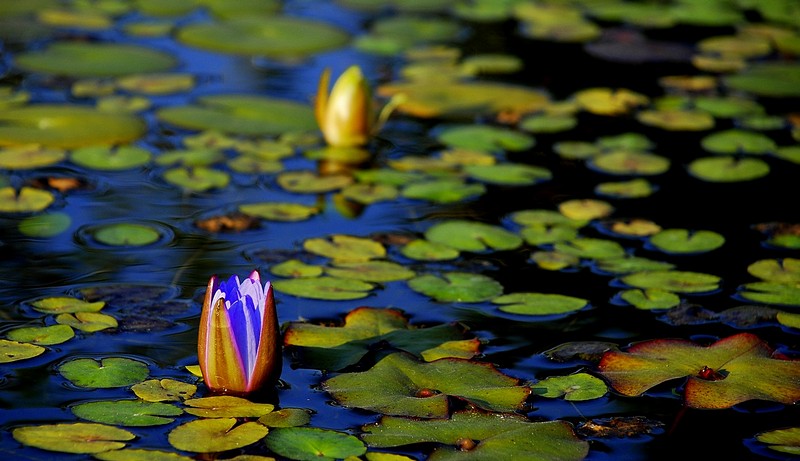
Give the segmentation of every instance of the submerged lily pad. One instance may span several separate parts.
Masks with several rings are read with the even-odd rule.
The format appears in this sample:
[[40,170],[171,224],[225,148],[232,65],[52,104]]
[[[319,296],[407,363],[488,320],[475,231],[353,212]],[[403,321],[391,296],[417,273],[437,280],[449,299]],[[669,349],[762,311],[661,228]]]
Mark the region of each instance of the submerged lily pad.
[[77,386],[89,388],[109,388],[130,386],[144,380],[149,374],[148,366],[144,362],[122,357],[108,357],[99,361],[89,358],[74,359],[59,365],[58,370],[60,374]]
[[135,439],[136,435],[123,429],[108,425],[92,423],[63,423],[35,426],[27,426],[15,428],[12,432],[14,439],[26,446],[30,446],[45,450],[69,453],[88,454],[98,453],[123,448],[127,442]]
[[[208,50],[229,53],[260,56],[282,59],[289,58],[294,59],[344,46],[349,38],[344,31],[326,23],[305,19],[280,16],[246,15],[222,21],[190,24],[180,29],[177,34],[178,40],[189,45]],[[300,29],[303,33],[297,34]]]
[[515,249],[522,244],[522,239],[517,235],[501,227],[476,221],[456,220],[450,220],[435,224],[425,231],[425,238],[430,242],[443,244],[459,250],[477,252],[489,250],[494,250],[498,251]]
[[480,408],[487,410],[512,412],[520,407],[530,393],[530,388],[520,385],[517,379],[502,374],[491,365],[467,360],[446,358],[426,363],[417,362],[412,356],[402,353],[393,353],[380,360],[369,371],[341,374],[323,382],[323,387],[341,404],[347,407],[361,408],[386,414],[434,418],[445,418],[449,412],[449,396],[465,400]]
[[268,428],[256,422],[245,422],[237,425],[237,418],[214,418],[189,421],[171,430],[168,435],[169,443],[178,450],[201,453],[220,452],[240,448],[257,442],[266,436],[268,432]]
[[348,459],[363,455],[366,451],[364,443],[355,436],[331,430],[307,427],[291,427],[289,428],[278,428],[270,432],[265,441],[266,446],[272,451],[281,456],[294,460],[308,461],[323,460]]
[[431,297],[440,302],[458,302],[469,303],[485,301],[493,298],[501,294],[503,289],[501,284],[489,277],[479,274],[456,272],[448,272],[443,274],[443,278],[429,274],[419,276],[409,280],[408,284],[411,289],[415,291]]
[[181,415],[184,411],[174,405],[136,400],[119,400],[115,401],[96,401],[79,404],[71,407],[71,411],[80,418],[98,423],[120,426],[151,426],[168,424],[174,421],[172,417]]
[[44,50],[21,53],[15,57],[15,65],[25,71],[37,72],[74,77],[110,77],[136,73],[158,72],[168,70],[176,64],[176,60],[168,54],[149,48],[126,44],[87,42],[55,42]]

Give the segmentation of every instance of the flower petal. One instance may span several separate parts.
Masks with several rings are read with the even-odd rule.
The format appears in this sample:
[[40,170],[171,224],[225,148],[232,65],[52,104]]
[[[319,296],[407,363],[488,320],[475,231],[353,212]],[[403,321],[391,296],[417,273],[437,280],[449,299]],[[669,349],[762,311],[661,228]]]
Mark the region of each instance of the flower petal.
[[[210,302],[211,297],[209,288],[203,308],[199,329],[198,350],[198,358],[205,383],[209,389],[226,392],[245,392],[247,387],[244,369],[240,354],[232,333],[231,322],[224,299],[219,298],[213,306]],[[210,289],[213,284],[213,277],[209,284]]]
[[277,313],[274,300],[273,290],[270,282],[266,282],[264,287],[265,297],[263,308],[262,326],[258,343],[255,366],[247,386],[247,393],[263,386],[267,381],[274,380],[280,375],[282,358],[281,351],[281,342]]

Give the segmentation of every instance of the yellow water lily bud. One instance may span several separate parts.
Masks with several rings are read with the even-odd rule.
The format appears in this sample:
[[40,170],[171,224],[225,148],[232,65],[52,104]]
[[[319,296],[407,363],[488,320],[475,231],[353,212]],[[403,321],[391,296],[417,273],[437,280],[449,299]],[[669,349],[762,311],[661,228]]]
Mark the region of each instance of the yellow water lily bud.
[[375,123],[372,92],[358,65],[352,65],[337,79],[329,95],[328,88],[330,77],[330,69],[325,69],[320,79],[315,105],[315,116],[324,138],[328,145],[336,147],[353,147],[365,145],[372,135]]

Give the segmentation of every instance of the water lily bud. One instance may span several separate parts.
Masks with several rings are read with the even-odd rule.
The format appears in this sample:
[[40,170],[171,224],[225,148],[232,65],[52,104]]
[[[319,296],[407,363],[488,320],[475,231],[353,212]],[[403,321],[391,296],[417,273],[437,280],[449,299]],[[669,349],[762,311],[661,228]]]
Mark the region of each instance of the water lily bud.
[[371,90],[359,67],[355,65],[350,67],[338,78],[329,95],[327,90],[330,79],[330,69],[325,69],[320,79],[315,105],[315,116],[324,138],[330,146],[339,147],[353,147],[365,145],[371,137],[375,122],[373,111],[373,98]]

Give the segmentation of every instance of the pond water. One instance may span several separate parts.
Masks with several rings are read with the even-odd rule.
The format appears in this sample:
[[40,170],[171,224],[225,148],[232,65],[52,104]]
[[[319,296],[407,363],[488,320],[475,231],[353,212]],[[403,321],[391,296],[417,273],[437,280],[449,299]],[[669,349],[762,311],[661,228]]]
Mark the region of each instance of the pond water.
[[[327,1],[247,2],[259,12],[236,13],[215,1],[176,2],[172,11],[152,1],[105,1],[33,2],[27,7],[0,1],[2,52],[0,91],[0,114],[0,185],[4,190],[0,232],[0,335],[11,340],[20,328],[71,324],[75,336],[44,347],[37,356],[0,364],[0,456],[4,459],[91,459],[92,452],[69,453],[48,442],[21,442],[17,429],[89,420],[74,413],[81,403],[136,399],[131,386],[146,379],[168,379],[198,385],[195,398],[211,394],[187,368],[197,364],[197,326],[206,285],[211,275],[244,277],[255,268],[274,283],[279,320],[285,331],[304,323],[340,326],[346,314],[361,306],[399,309],[413,326],[460,325],[464,339],[479,338],[480,352],[459,362],[488,364],[534,390],[511,411],[533,422],[566,421],[576,432],[568,444],[589,441],[585,457],[557,447],[554,459],[796,459],[755,439],[758,434],[797,426],[798,352],[798,196],[798,68],[800,12],[787,1],[783,15],[742,2],[717,2],[693,12],[682,1],[616,14],[591,2]],[[316,126],[306,127],[321,73],[330,67],[334,80],[351,65],[359,65],[375,92],[386,97],[392,84],[418,79],[407,99],[364,149],[366,156],[327,150]],[[722,374],[701,378],[694,369],[626,397],[599,368],[601,353],[644,341],[682,339],[704,346],[741,333],[753,334],[784,371],[738,359],[763,346],[735,351],[720,363],[703,364]],[[316,365],[309,351],[287,346],[277,389],[252,399],[310,412],[309,427],[362,437],[383,412],[337,400],[322,383],[331,378],[369,370],[401,344],[386,338],[369,345],[362,361],[335,371]],[[310,243],[343,235],[378,244],[386,253],[375,258],[414,273],[384,280],[363,266],[341,276],[373,283],[362,296],[346,300],[321,299],[319,285],[294,291],[280,267],[293,260],[334,274],[353,253],[315,251]],[[241,453],[287,459],[340,458],[326,441],[304,452],[284,451],[272,434],[218,454],[196,454],[170,439],[169,433],[198,418],[185,412],[158,426],[116,425],[133,433],[127,448],[160,450],[196,459],[229,459]],[[84,51],[64,57],[46,54],[54,42],[86,44],[121,43],[161,52],[175,61],[149,73],[192,75],[191,84],[157,92],[158,79],[125,88],[123,62]],[[208,31],[209,43],[197,44],[186,38],[192,25],[244,23],[243,16],[255,22],[288,16],[336,27],[336,32],[308,51],[284,52],[310,37],[312,25],[289,26],[290,36],[253,53],[240,52],[252,42],[270,41],[284,25],[234,27],[232,45]],[[126,358],[147,365],[146,376],[117,386],[77,383],[64,368],[76,359]],[[479,445],[430,455],[441,443],[367,444],[349,454],[374,461],[391,452],[412,459],[488,457],[504,459],[514,452],[500,442],[495,450]],[[167,117],[164,108],[199,108],[199,98],[221,95],[288,100],[305,112],[295,120],[288,109],[241,106],[199,121]],[[693,289],[696,279],[634,283],[624,276],[653,270],[640,260],[630,271],[611,264],[633,256],[671,265],[672,271],[719,277],[708,289]],[[577,309],[505,311],[493,299],[519,293],[559,294],[583,300]],[[590,398],[573,400],[546,394],[546,379],[585,373],[603,379],[603,388]],[[697,381],[727,385],[748,399],[719,409],[698,408],[683,394]],[[81,159],[81,148],[131,145],[150,153],[144,161],[123,169]],[[100,119],[39,116],[12,121],[26,106],[100,107]],[[686,238],[664,243],[652,235],[667,229],[713,232],[724,244],[685,250]],[[458,300],[422,287],[426,277],[453,273],[483,275],[460,287]],[[481,249],[458,248],[465,241],[491,242],[485,228],[465,239],[459,226],[482,223],[520,241]],[[105,303],[98,319],[41,303],[53,297]],[[788,66],[754,89],[733,79],[770,62]],[[654,283],[648,297],[671,296],[680,300],[652,310],[622,297]],[[428,239],[457,254],[440,260],[407,251],[410,243]],[[752,160],[768,172],[736,180],[716,175]],[[461,94],[448,88],[427,98],[419,88],[444,88],[479,82],[497,86],[488,97],[471,86]],[[479,413],[495,409],[475,399],[450,397],[453,409]],[[748,133],[715,152],[707,137],[735,129]],[[644,190],[603,193],[601,185],[645,179]],[[375,202],[354,184],[384,184],[393,195]],[[53,202],[28,209],[22,190],[48,191]],[[272,214],[248,213],[245,204],[299,204]],[[605,343],[559,359],[550,352],[563,345]],[[309,172],[314,180],[298,187],[287,182],[287,172]],[[108,142],[107,133],[144,123],[144,130]],[[559,215],[560,225],[524,216],[533,209]],[[698,173],[695,161],[706,158],[734,160]],[[222,182],[201,188],[206,169],[223,174]],[[476,290],[493,281],[499,291],[470,301]],[[440,190],[417,196],[411,185],[428,182]],[[630,421],[641,417],[619,433],[594,431]],[[471,168],[492,163],[537,171]],[[436,238],[430,230],[445,223],[459,223]],[[325,177],[346,178],[339,186],[319,186]],[[773,261],[780,269],[751,269],[758,261]],[[570,237],[550,239],[543,229],[567,232]],[[488,57],[480,67],[461,65],[470,58]],[[467,185],[483,187],[464,195],[452,195]],[[615,151],[634,155],[603,163]],[[748,285],[764,281],[769,297]],[[468,131],[474,127],[496,128],[489,135]],[[247,131],[248,123],[280,126]],[[712,37],[727,37],[725,45],[708,44]],[[296,434],[293,445],[314,444]],[[517,452],[513,459],[540,459]],[[753,42],[767,50],[750,52]],[[96,58],[99,67],[82,70]]]

